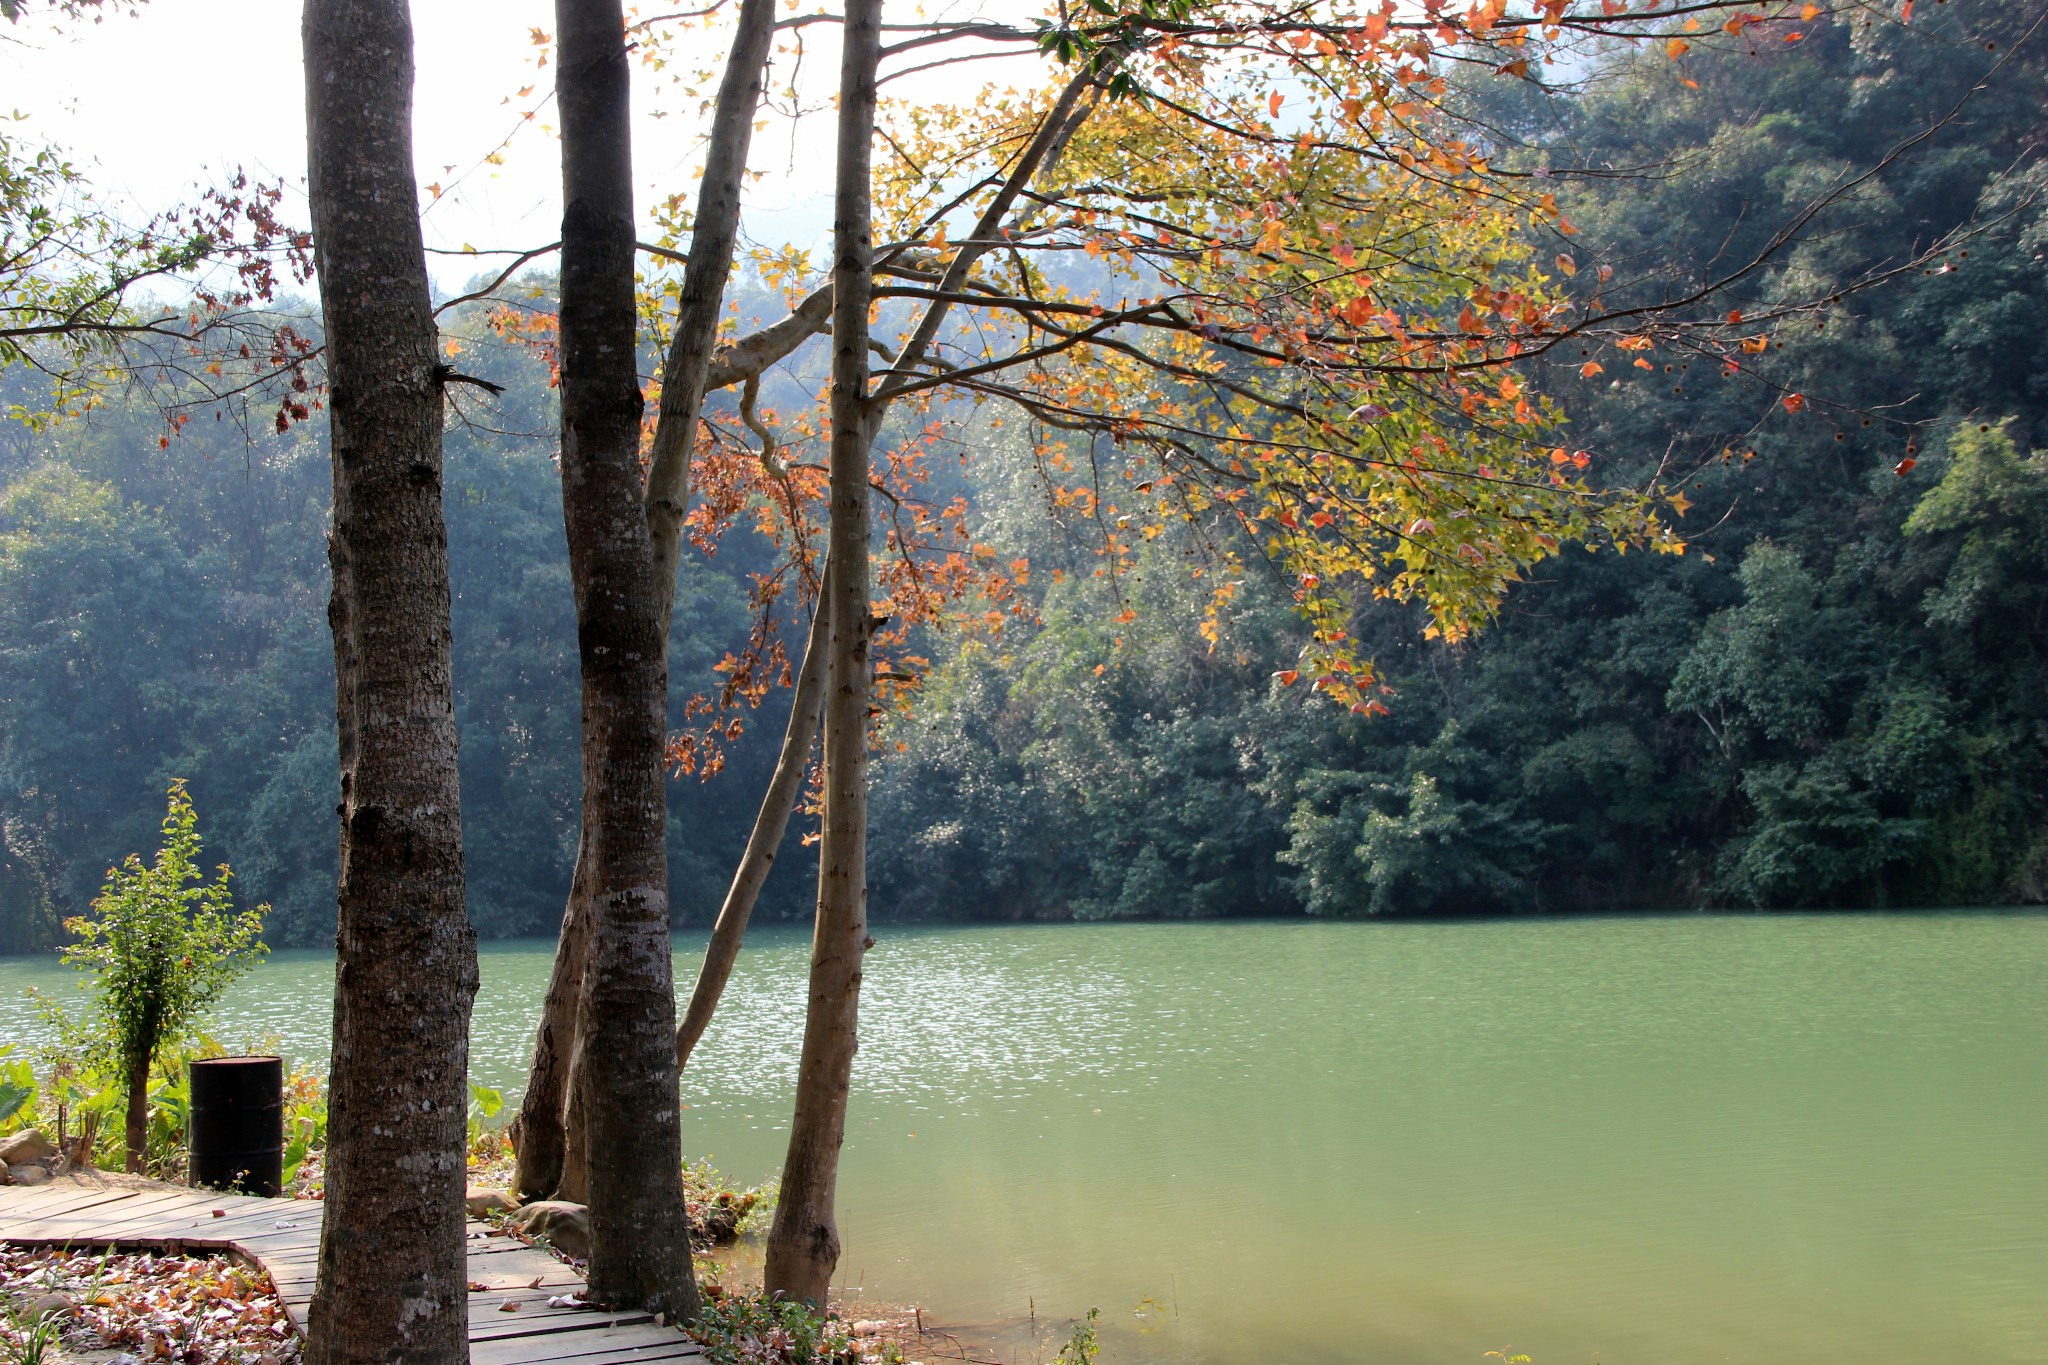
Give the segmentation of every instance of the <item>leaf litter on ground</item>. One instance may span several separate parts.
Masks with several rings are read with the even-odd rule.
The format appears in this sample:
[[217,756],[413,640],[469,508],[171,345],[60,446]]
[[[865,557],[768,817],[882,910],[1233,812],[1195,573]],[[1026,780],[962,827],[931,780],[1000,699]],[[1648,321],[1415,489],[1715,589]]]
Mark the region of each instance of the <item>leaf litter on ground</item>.
[[225,1257],[152,1253],[0,1248],[0,1335],[7,1357],[18,1356],[24,1335],[41,1315],[53,1314],[66,1352],[120,1352],[112,1359],[142,1365],[297,1365],[302,1347],[266,1274]]

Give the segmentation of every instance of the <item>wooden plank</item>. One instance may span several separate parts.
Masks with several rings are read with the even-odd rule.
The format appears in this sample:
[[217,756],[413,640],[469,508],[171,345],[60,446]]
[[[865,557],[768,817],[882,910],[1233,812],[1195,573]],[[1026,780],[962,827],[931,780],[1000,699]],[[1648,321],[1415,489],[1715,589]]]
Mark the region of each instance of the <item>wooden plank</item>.
[[509,1254],[502,1252],[483,1254],[473,1252],[467,1259],[474,1273],[471,1278],[481,1278],[484,1273],[496,1276],[513,1276],[524,1274],[529,1278],[536,1274],[565,1274],[581,1279],[570,1265],[546,1253],[530,1248],[520,1248],[517,1253]]
[[97,1183],[85,1186],[68,1180],[42,1186],[15,1186],[0,1188],[0,1217],[38,1216],[42,1213],[94,1202],[102,1202],[114,1198],[131,1197],[138,1192],[128,1188]]
[[[507,1303],[519,1304],[518,1317],[525,1319],[579,1314],[587,1322],[603,1324],[630,1319],[634,1321],[651,1320],[646,1313],[624,1313],[591,1308],[586,1305],[555,1308],[547,1305],[550,1298],[576,1297],[560,1287],[527,1288],[522,1286],[511,1290],[473,1291],[468,1296],[469,1312],[473,1318],[481,1313],[499,1313],[509,1320],[515,1315],[504,1308]],[[571,1288],[580,1288],[582,1282],[574,1281]]]
[[92,1208],[8,1226],[4,1233],[9,1239],[35,1241],[47,1244],[79,1243],[92,1245],[116,1239],[121,1231],[146,1231],[174,1221],[184,1205],[176,1196],[144,1196],[122,1202],[105,1212]]
[[10,1227],[18,1222],[32,1222],[60,1214],[134,1198],[139,1193],[134,1190],[110,1187],[89,1191],[54,1191],[48,1194],[41,1193],[54,1187],[0,1190],[0,1194],[15,1196],[0,1202],[0,1227]]
[[634,1327],[563,1335],[544,1339],[522,1338],[473,1343],[471,1353],[471,1365],[523,1365],[527,1362],[549,1360],[573,1361],[578,1365],[603,1365],[607,1362],[634,1360],[681,1360],[701,1358],[701,1348],[673,1328]]
[[310,1225],[317,1231],[322,1219],[321,1205],[313,1201],[288,1201],[301,1207],[284,1209],[276,1205],[242,1209],[226,1208],[222,1217],[212,1217],[212,1209],[221,1206],[202,1203],[195,1208],[192,1222],[197,1226],[240,1232],[259,1230],[270,1227],[281,1221]]
[[64,1215],[65,1221],[88,1222],[107,1228],[143,1227],[168,1230],[203,1221],[209,1223],[220,1221],[208,1217],[209,1206],[205,1201],[189,1195],[167,1194],[156,1200],[143,1196],[106,1210],[94,1209]]
[[[0,1242],[34,1245],[71,1245],[232,1252],[267,1272],[291,1322],[301,1333],[316,1281],[324,1205],[317,1201],[275,1200],[203,1190],[145,1190],[109,1185],[80,1188],[76,1177],[52,1186],[0,1188]],[[472,1365],[533,1365],[558,1360],[574,1365],[622,1365],[699,1359],[702,1352],[674,1327],[656,1325],[648,1314],[547,1307],[547,1298],[577,1294],[586,1283],[573,1266],[474,1219],[467,1226],[466,1253],[470,1280],[489,1287],[470,1294],[466,1305],[472,1343]],[[517,1311],[502,1311],[505,1302],[519,1303]]]
[[[182,1232],[196,1205],[187,1197],[177,1195],[145,1196],[122,1203],[104,1212],[97,1209],[89,1209],[39,1221],[31,1234],[43,1240],[66,1236],[116,1241],[124,1233],[153,1234]],[[11,1230],[9,1235],[23,1235]]]
[[607,1327],[654,1326],[650,1314],[598,1314],[585,1310],[561,1310],[551,1313],[528,1312],[516,1314],[474,1313],[470,1314],[470,1340],[474,1342],[522,1337],[557,1337],[561,1334],[603,1330]]
[[643,1336],[628,1329],[541,1340],[518,1338],[500,1342],[473,1342],[470,1355],[471,1365],[527,1365],[531,1362],[562,1361],[577,1365],[622,1365],[637,1361],[681,1361],[702,1359],[702,1349],[673,1329],[661,1328]]

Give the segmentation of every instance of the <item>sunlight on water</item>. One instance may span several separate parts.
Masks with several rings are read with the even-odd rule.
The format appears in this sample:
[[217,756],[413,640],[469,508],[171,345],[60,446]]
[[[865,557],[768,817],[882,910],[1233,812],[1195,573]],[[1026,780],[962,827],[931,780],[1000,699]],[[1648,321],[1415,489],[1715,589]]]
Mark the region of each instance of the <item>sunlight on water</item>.
[[[844,1179],[842,1280],[872,1298],[921,1301],[941,1321],[988,1324],[1036,1311],[1047,1322],[1102,1307],[1106,1359],[1139,1362],[1461,1362],[1509,1342],[1544,1364],[2003,1365],[2048,1357],[2048,917],[1993,915],[1669,918],[1403,925],[1279,923],[881,930],[871,959]],[[685,1143],[739,1178],[766,1177],[780,1160],[800,1027],[807,940],[779,930],[750,946],[687,1081]],[[323,1057],[332,959],[285,952],[236,989],[217,1031],[226,1041],[273,1039],[296,1061]],[[475,1022],[477,1078],[516,1088],[553,944],[487,945]],[[34,1031],[20,988],[69,976],[60,967],[0,961],[0,1040]]]

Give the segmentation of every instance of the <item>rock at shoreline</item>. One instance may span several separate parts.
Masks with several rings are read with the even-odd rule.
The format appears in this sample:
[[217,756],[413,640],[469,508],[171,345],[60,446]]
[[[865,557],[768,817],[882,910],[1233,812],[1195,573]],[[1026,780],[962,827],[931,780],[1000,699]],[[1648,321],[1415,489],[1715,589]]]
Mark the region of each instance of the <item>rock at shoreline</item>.
[[78,1305],[70,1295],[60,1292],[48,1292],[28,1298],[25,1306],[31,1319],[47,1316],[67,1318],[77,1315]]
[[27,1129],[0,1142],[0,1162],[4,1162],[10,1167],[20,1163],[44,1161],[59,1155],[57,1147],[44,1133],[37,1129]]
[[544,1200],[522,1206],[508,1219],[508,1227],[529,1236],[546,1239],[556,1250],[574,1259],[587,1260],[590,1253],[590,1229],[586,1205],[564,1201]]
[[505,1190],[475,1185],[469,1185],[466,1190],[466,1203],[468,1215],[473,1218],[483,1218],[492,1213],[511,1213],[520,1208],[517,1200]]
[[0,1185],[4,1185],[14,1183],[11,1176],[10,1169],[5,1161],[0,1161]]

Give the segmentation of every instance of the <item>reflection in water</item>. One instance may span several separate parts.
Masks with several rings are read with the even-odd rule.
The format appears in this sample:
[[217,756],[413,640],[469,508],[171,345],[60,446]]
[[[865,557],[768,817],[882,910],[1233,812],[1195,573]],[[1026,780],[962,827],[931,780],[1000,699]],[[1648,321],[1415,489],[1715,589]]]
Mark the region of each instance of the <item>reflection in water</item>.
[[[1768,1361],[1778,1365],[2048,1361],[2048,1047],[2048,916],[1650,918],[1422,925],[1270,923],[882,930],[871,963],[844,1179],[842,1279],[860,1294],[922,1301],[941,1320],[991,1323],[1036,1307],[1043,1321],[1103,1308],[1105,1359],[1142,1362],[1462,1362],[1509,1341],[1547,1365]],[[768,1176],[779,1160],[800,1029],[807,940],[781,930],[750,947],[686,1082],[686,1145],[744,1180]],[[273,1035],[296,1060],[323,1054],[331,961],[287,952],[236,988],[219,1031],[227,1041]],[[486,945],[473,1060],[478,1080],[516,1089],[553,944]],[[26,1036],[20,986],[66,973],[17,959],[0,965],[0,1040]]]

